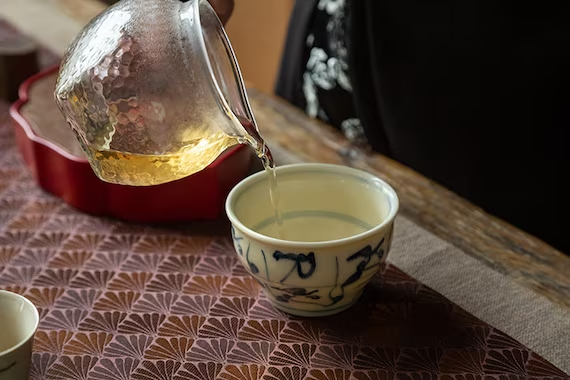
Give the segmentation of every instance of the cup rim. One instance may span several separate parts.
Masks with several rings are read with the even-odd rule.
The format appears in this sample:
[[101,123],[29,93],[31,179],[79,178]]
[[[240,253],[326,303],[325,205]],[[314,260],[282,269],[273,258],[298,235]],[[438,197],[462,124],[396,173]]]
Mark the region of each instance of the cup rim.
[[0,357],[10,353],[17,350],[32,338],[36,332],[39,326],[39,313],[35,305],[28,299],[20,294],[5,290],[0,290],[0,297],[5,296],[14,298],[22,300],[26,303],[31,306],[33,311],[34,311],[35,321],[34,327],[29,334],[26,335],[25,339],[20,340],[17,344],[3,351],[0,351]]
[[396,192],[392,186],[377,176],[363,170],[347,166],[337,164],[321,163],[297,163],[284,165],[276,166],[277,175],[280,172],[290,172],[295,171],[301,168],[306,169],[321,169],[328,172],[337,173],[348,173],[362,177],[366,179],[380,184],[388,199],[388,203],[390,208],[388,214],[381,222],[370,229],[355,235],[343,238],[324,241],[300,241],[286,240],[268,236],[260,233],[244,225],[239,219],[235,213],[233,207],[237,199],[245,190],[263,179],[267,174],[264,169],[247,177],[234,186],[228,195],[225,204],[226,214],[232,224],[252,237],[266,244],[277,245],[284,247],[310,249],[315,248],[322,248],[334,245],[343,245],[362,240],[372,236],[394,221],[399,209],[399,198]]

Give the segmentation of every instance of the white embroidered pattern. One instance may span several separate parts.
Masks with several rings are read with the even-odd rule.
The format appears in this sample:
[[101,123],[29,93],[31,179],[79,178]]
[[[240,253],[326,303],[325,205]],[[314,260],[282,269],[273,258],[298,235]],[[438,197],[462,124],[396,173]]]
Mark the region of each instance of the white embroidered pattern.
[[[319,103],[318,90],[331,90],[338,86],[351,94],[352,88],[348,71],[348,53],[344,41],[344,36],[345,0],[320,0],[317,5],[317,10],[326,12],[329,17],[326,28],[329,39],[328,43],[332,52],[330,56],[322,47],[314,46],[315,35],[311,33],[306,37],[306,43],[310,50],[305,72],[303,76],[303,92],[306,104],[305,111],[309,116],[327,121],[328,117]],[[365,143],[366,139],[360,120],[356,118],[349,118],[341,122],[340,127],[347,138],[352,142]]]

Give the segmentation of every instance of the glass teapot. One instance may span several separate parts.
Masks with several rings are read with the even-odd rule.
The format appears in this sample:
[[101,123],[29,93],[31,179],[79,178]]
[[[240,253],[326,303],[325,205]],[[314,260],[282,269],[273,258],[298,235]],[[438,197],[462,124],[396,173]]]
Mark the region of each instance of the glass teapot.
[[136,186],[154,185],[182,178],[201,170],[210,164],[228,147],[241,143],[250,144],[261,157],[266,147],[259,134],[247,97],[241,74],[234,53],[220,21],[207,0],[122,0],[101,13],[87,25],[71,44],[63,58],[54,94],[57,104],[74,132],[94,171],[100,179],[108,182]]

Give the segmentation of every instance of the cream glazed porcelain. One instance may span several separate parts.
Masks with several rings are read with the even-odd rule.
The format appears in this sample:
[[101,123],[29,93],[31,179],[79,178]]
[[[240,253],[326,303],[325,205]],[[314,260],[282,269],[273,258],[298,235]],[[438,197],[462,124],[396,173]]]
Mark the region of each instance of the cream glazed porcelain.
[[28,380],[32,350],[33,338],[39,324],[39,315],[37,310],[31,301],[20,295],[8,291],[0,290],[0,380]]
[[283,221],[280,239],[270,199],[267,172],[258,172],[240,182],[230,193],[226,202],[226,212],[232,224],[232,236],[237,255],[246,269],[263,287],[267,296],[276,307],[291,314],[301,316],[323,316],[335,314],[348,308],[358,300],[368,282],[377,272],[390,250],[394,222],[399,206],[398,196],[391,186],[377,177],[363,171],[339,165],[323,164],[296,164],[277,167],[277,177]]

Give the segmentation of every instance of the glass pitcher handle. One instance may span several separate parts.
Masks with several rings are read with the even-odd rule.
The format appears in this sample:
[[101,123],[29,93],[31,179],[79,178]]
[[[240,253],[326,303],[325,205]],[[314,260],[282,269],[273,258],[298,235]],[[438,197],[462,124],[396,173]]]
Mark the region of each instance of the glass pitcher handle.
[[207,0],[199,0],[200,23],[202,28],[203,46],[207,56],[206,65],[219,98],[219,105],[233,122],[238,136],[248,140],[246,142],[253,145],[259,143],[257,126],[248,98],[246,89],[236,56],[226,33],[217,15]]

